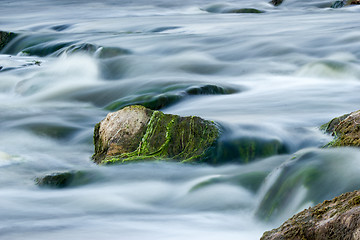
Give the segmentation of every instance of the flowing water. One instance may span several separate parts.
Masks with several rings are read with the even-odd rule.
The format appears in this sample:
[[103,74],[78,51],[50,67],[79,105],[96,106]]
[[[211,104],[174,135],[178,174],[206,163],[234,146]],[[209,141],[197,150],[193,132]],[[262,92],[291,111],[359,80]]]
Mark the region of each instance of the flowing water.
[[[331,138],[320,131],[318,127],[332,118],[360,109],[360,34],[359,7],[330,9],[331,2],[322,0],[287,0],[277,9],[263,0],[228,0],[217,2],[207,0],[157,1],[108,0],[98,1],[66,0],[1,1],[0,16],[0,30],[18,34],[0,52],[0,239],[7,239],[208,239],[259,239],[263,232],[279,225],[284,220],[303,209],[347,191],[358,189],[360,185],[359,167],[360,153],[356,148],[321,149]],[[184,116],[195,115],[218,122],[227,128],[231,134],[225,136],[225,141],[244,137],[261,141],[275,141],[283,146],[284,150],[267,157],[258,157],[247,163],[232,159],[232,163],[218,166],[168,163],[142,163],[113,166],[97,166],[91,161],[93,128],[106,114],[129,104],[146,104],[162,111]],[[35,184],[35,178],[46,174],[69,170],[86,172],[92,176],[87,183],[61,189],[41,188]],[[256,8],[264,13],[231,13],[243,8]]]

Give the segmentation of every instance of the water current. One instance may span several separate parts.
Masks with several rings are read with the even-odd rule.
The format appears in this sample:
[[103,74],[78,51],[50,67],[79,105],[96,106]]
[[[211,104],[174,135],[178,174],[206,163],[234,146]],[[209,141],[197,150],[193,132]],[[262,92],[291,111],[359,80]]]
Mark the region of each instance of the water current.
[[[0,16],[0,30],[15,33],[15,37],[0,52],[0,239],[135,239],[160,240],[205,239],[209,240],[232,239],[259,239],[263,232],[278,226],[296,212],[347,191],[358,189],[360,185],[360,150],[348,148],[328,149],[321,148],[332,139],[319,130],[319,126],[338,116],[360,109],[360,6],[330,9],[331,2],[322,0],[285,0],[281,6],[275,7],[264,0],[225,0],[221,2],[206,0],[182,1],[150,0],[109,0],[97,1],[65,0],[1,1]],[[141,163],[113,166],[97,166],[90,160],[93,153],[93,126],[109,113],[129,104],[143,104],[165,112],[183,116],[196,115],[220,123],[230,131],[224,140],[246,138],[258,141],[276,141],[283,149],[267,157],[258,157],[245,164],[236,155],[229,165],[191,165],[172,163]],[[34,178],[47,174],[67,170],[79,170],[91,173],[91,181],[64,189],[41,188],[35,184]],[[255,8],[263,13],[235,13],[242,8]]]

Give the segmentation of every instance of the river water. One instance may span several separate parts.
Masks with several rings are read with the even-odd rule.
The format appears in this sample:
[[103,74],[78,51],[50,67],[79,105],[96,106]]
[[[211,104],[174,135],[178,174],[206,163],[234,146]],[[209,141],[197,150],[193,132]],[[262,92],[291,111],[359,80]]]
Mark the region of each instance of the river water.
[[[360,34],[359,7],[329,9],[330,1],[316,0],[286,0],[278,9],[262,0],[238,0],[217,2],[204,0],[186,1],[109,0],[97,1],[66,0],[2,1],[0,11],[0,30],[19,34],[0,51],[0,234],[1,239],[168,239],[259,239],[264,231],[279,226],[284,220],[303,209],[347,191],[357,190],[360,183],[359,169],[360,153],[356,148],[321,149],[331,138],[320,131],[319,126],[332,118],[360,109]],[[247,163],[236,161],[242,157],[234,157],[229,165],[188,165],[172,163],[141,163],[116,166],[98,166],[91,162],[93,126],[109,112],[130,104],[147,103],[154,101],[157,109],[184,116],[195,115],[218,122],[230,131],[225,140],[245,137],[259,141],[277,141],[285,150],[267,157],[259,156]],[[86,183],[62,189],[42,188],[36,185],[34,179],[47,174],[66,170],[90,172],[91,180]],[[256,8],[264,13],[230,13],[240,8]],[[159,98],[167,101],[157,104]]]

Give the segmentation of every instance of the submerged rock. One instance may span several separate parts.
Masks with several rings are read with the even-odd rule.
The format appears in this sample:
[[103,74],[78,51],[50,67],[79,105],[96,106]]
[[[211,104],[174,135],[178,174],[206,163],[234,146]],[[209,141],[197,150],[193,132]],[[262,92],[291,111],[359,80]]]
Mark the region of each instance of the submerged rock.
[[264,233],[261,240],[278,240],[293,239],[291,240],[302,239],[360,239],[360,191],[355,191],[353,192],[345,193],[331,200],[327,200],[320,204],[319,204],[312,208],[306,209],[292,217],[278,228]]
[[220,95],[233,94],[239,92],[239,90],[229,86],[220,86],[212,84],[202,84],[188,87],[184,86],[176,86],[170,87],[163,89],[159,92],[154,91],[151,87],[149,90],[142,90],[141,92],[124,97],[111,103],[105,107],[108,110],[115,111],[131,105],[141,105],[152,110],[158,110],[162,108],[168,107],[179,102],[184,99],[191,96],[206,95]]
[[273,0],[268,3],[275,5],[273,6],[277,6],[281,4],[282,4],[283,0]]
[[241,174],[234,176],[219,176],[208,179],[194,185],[188,192],[192,192],[204,189],[213,186],[217,184],[229,184],[237,186],[240,186],[254,193],[260,188],[266,177],[269,173],[270,172],[264,171],[257,171],[253,172],[250,172]]
[[159,111],[154,111],[141,106],[136,105],[127,107],[114,113],[109,113],[106,118],[96,125],[94,133],[95,153],[92,159],[99,164],[122,163],[132,161],[155,160],[174,160],[183,162],[202,161],[206,161],[209,157],[219,136],[219,130],[214,123],[194,116],[190,117],[182,117],[175,115],[165,114]]
[[8,32],[0,31],[0,51],[13,39],[17,36],[17,34],[10,32]]
[[258,137],[240,137],[235,138],[229,137],[224,137],[218,140],[216,158],[213,163],[217,163],[227,161],[225,162],[248,163],[260,158],[269,157],[278,154],[283,154],[288,152],[287,148],[280,140],[276,139],[266,139]]
[[226,12],[227,13],[264,13],[265,11],[260,10],[252,8],[243,8],[239,9],[233,9]]
[[360,110],[350,113],[351,114],[346,114],[340,117],[332,119],[329,123],[323,125],[321,128],[323,130],[327,133],[334,135],[334,140],[326,145],[326,147],[330,147],[351,146],[360,147]]
[[331,6],[331,8],[341,8],[345,6],[352,5],[358,5],[360,4],[360,0],[342,0],[338,1],[335,1]]
[[335,1],[331,6],[331,8],[340,8],[346,5],[344,4],[347,2],[343,1]]
[[78,186],[87,184],[95,180],[96,179],[95,174],[87,171],[66,171],[64,172],[59,172],[46,175],[35,179],[36,184],[41,187],[58,188],[63,188],[73,186]]

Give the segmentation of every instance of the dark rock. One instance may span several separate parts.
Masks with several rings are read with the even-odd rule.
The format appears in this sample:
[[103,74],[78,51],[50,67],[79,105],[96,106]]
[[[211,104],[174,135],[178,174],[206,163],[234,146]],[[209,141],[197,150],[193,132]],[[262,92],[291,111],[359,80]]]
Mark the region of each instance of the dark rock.
[[261,240],[283,240],[287,239],[291,240],[314,239],[320,240],[335,239],[360,239],[360,191],[355,191],[353,192],[345,193],[331,200],[327,200],[320,204],[319,204],[312,208],[306,209],[292,217],[278,228],[264,233]]
[[76,186],[84,185],[89,183],[95,180],[96,178],[95,174],[88,171],[67,171],[65,172],[59,172],[46,175],[35,179],[36,184],[41,187],[58,188],[62,188]]
[[240,9],[233,9],[226,12],[227,13],[264,13],[265,11],[260,10],[252,8],[244,8]]
[[354,5],[358,5],[360,4],[360,0],[342,0],[338,1],[335,1],[331,6],[331,8],[341,8],[345,6]]
[[286,147],[280,140],[276,139],[265,139],[257,137],[240,137],[234,138],[225,136],[219,139],[217,146],[217,152],[213,164],[225,162],[248,163],[260,158],[269,157],[278,154],[283,154],[288,152]]
[[17,34],[10,32],[8,32],[0,31],[0,51],[12,40],[17,36]]
[[141,93],[132,94],[131,96],[127,96],[121,99],[115,101],[104,107],[108,110],[113,111],[121,109],[127,106],[134,105],[141,105],[147,108],[154,110],[158,110],[175,104],[189,96],[202,95],[219,95],[232,94],[240,91],[231,87],[223,86],[219,86],[211,84],[203,84],[205,85],[200,85],[188,87],[170,87],[170,89],[165,88],[162,92],[156,92],[152,89],[145,91],[142,89]]
[[345,1],[335,1],[331,6],[331,8],[343,8],[341,7],[345,6]]
[[275,5],[273,6],[280,6],[278,5],[282,4],[283,0],[273,0],[268,3]]
[[59,31],[57,32],[63,31],[69,28],[71,25],[67,24],[62,24],[64,25],[58,25],[51,27],[52,30]]
[[106,118],[96,125],[94,133],[95,153],[92,158],[96,163],[100,164],[123,163],[133,161],[156,160],[174,160],[184,162],[203,161],[207,160],[219,136],[219,130],[214,123],[197,117],[182,117],[175,115],[165,114],[161,112],[151,110],[141,106],[128,106],[114,113],[109,113]]
[[326,131],[324,132],[330,133],[334,136],[334,140],[326,145],[326,147],[330,147],[351,146],[360,147],[360,111],[356,111],[349,114],[346,114],[338,118],[332,119],[329,123],[325,124],[320,128]]

